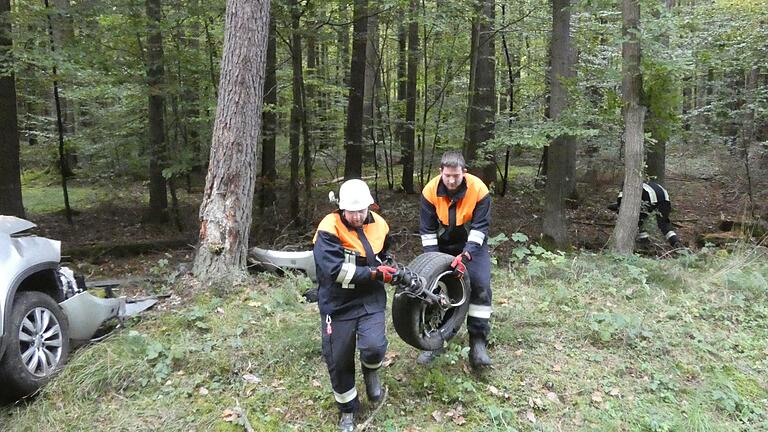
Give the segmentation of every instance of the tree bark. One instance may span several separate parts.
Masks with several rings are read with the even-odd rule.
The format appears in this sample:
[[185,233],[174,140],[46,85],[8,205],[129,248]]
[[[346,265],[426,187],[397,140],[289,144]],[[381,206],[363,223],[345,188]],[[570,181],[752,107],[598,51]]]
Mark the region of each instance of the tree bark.
[[465,155],[473,170],[487,184],[496,180],[496,171],[492,155],[487,156],[484,160],[478,160],[478,155],[484,143],[493,138],[494,134],[496,106],[495,71],[495,35],[493,23],[495,18],[495,0],[480,0],[479,5],[479,18],[477,29],[476,64],[475,63],[472,96],[472,102],[469,109],[468,128],[468,140],[465,144]]
[[402,186],[406,193],[414,193],[414,184],[413,180],[415,161],[415,118],[416,110],[418,69],[419,57],[419,41],[417,16],[418,10],[418,0],[411,0],[410,5],[410,9],[408,31],[408,58],[406,92],[406,113],[403,131],[404,135],[402,152],[403,172]]
[[276,163],[276,140],[278,116],[276,111],[277,105],[277,90],[276,67],[277,62],[276,51],[275,17],[270,17],[268,43],[266,58],[266,72],[263,92],[265,105],[262,116],[262,157],[260,191],[260,209],[274,205],[276,199],[275,184],[277,176]]
[[365,81],[365,70],[367,35],[367,18],[368,0],[354,0],[354,13],[352,58],[350,70],[350,84],[345,132],[345,168],[344,175],[345,179],[360,178],[362,174],[363,126],[363,101]]
[[161,8],[161,0],[146,0],[146,10],[148,21],[147,60],[148,112],[149,152],[150,156],[149,167],[149,196],[149,207],[145,221],[158,223],[167,221],[167,209],[168,205],[166,181],[162,172],[166,165],[167,156],[164,127],[164,68],[162,36],[160,26],[162,17]]
[[227,0],[225,18],[224,43],[216,116],[212,138],[210,162],[200,214],[201,224],[193,271],[198,279],[207,283],[244,272],[246,268],[248,240],[252,218],[252,208],[257,159],[257,145],[259,141],[264,87],[265,58],[267,47],[269,20],[269,1]]
[[641,52],[639,36],[640,7],[639,0],[623,0],[622,5],[623,27],[623,35],[622,54],[623,58],[622,71],[622,90],[624,106],[625,136],[625,171],[622,202],[616,226],[613,233],[611,248],[614,252],[623,255],[629,255],[633,252],[640,210],[643,178],[643,125],[645,113],[645,108],[640,103],[642,87],[642,73],[640,68]]
[[17,118],[17,98],[13,68],[10,10],[10,0],[0,0],[0,71],[8,71],[8,75],[0,75],[0,154],[3,154],[0,158],[0,214],[25,217],[22,196],[20,164],[19,153],[19,136]]
[[292,72],[292,103],[290,117],[290,137],[289,141],[290,163],[289,202],[289,217],[297,223],[299,219],[299,169],[302,119],[302,85],[303,81],[302,62],[302,48],[300,24],[300,12],[297,0],[291,0],[291,50]]
[[[570,188],[575,176],[575,165],[576,147],[574,137],[567,135],[561,135],[553,140],[547,153],[548,161],[548,174],[546,178],[545,197],[545,207],[542,233],[544,245],[563,250],[570,246],[565,209],[566,200],[571,193]],[[570,32],[570,0],[552,0],[553,26],[550,51],[551,55],[551,82],[550,117],[556,122],[568,108],[568,92],[564,81],[573,78],[575,74],[573,68],[574,60]]]

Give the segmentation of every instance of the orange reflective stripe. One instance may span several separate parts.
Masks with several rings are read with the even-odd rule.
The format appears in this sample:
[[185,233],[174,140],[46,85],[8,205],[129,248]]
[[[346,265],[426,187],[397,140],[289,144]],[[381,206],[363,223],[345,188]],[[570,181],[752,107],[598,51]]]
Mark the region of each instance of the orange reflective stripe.
[[[345,249],[353,251],[363,257],[366,257],[366,252],[355,230],[349,228],[342,222],[342,217],[339,213],[335,212],[326,216],[321,222],[318,227],[318,231],[325,231],[339,238],[341,244]],[[363,225],[363,231],[374,253],[377,254],[383,249],[385,240],[389,230],[388,225],[384,219],[376,213],[371,211],[374,222]],[[316,242],[317,232],[316,232],[312,242]]]
[[[472,216],[477,203],[489,193],[487,186],[477,177],[468,173],[464,176],[466,183],[467,189],[464,196],[459,201],[456,205],[456,226],[460,226],[472,221]],[[451,199],[446,196],[438,196],[438,188],[441,177],[437,176],[430,181],[424,188],[422,193],[426,199],[435,206],[437,216],[441,224],[447,226],[449,225],[449,207],[451,203]]]

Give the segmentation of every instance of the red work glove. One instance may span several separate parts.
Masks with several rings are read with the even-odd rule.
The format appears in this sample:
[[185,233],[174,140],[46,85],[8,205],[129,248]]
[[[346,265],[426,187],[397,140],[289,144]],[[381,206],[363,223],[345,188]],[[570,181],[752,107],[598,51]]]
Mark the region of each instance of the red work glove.
[[381,265],[371,270],[371,279],[378,280],[387,283],[391,283],[394,275],[397,271],[397,269],[393,267],[385,265]]
[[466,272],[466,263],[471,262],[471,257],[469,253],[465,251],[458,255],[454,258],[451,264],[451,268],[453,269],[455,276],[461,278]]

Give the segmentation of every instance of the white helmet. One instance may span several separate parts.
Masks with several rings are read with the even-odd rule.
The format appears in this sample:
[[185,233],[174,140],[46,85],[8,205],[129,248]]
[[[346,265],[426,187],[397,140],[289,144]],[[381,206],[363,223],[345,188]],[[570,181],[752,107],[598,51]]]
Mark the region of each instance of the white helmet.
[[366,183],[359,179],[351,179],[342,184],[339,191],[339,208],[342,210],[359,211],[367,208],[375,202]]

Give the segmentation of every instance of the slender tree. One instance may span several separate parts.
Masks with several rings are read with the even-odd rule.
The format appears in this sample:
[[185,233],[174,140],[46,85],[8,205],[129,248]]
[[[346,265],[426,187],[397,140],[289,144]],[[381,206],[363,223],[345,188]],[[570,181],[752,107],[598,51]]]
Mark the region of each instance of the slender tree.
[[269,1],[228,0],[226,4],[224,41],[216,116],[213,132],[209,167],[200,214],[201,223],[197,250],[193,270],[198,280],[210,282],[244,272],[246,267],[248,239],[252,220],[252,206],[257,162],[257,146],[260,136],[264,83],[265,61],[269,28]]
[[302,92],[303,81],[302,60],[302,42],[300,24],[301,11],[297,0],[291,0],[290,4],[291,12],[291,42],[290,46],[292,70],[292,102],[290,116],[289,148],[290,156],[289,206],[289,217],[298,223],[299,215],[299,171],[302,119],[303,115]]
[[164,118],[164,69],[162,33],[160,29],[162,17],[161,0],[146,0],[147,28],[148,33],[147,44],[147,64],[148,106],[149,151],[150,155],[149,168],[149,208],[145,219],[150,222],[164,222],[168,219],[167,211],[168,205],[166,180],[163,175],[163,170],[167,164],[166,144]]
[[[575,176],[575,164],[576,146],[573,137],[568,135],[557,136],[550,144],[547,155],[549,171],[546,178],[545,197],[545,207],[542,234],[546,244],[562,250],[569,247],[568,229],[565,211],[565,202],[569,195],[569,185]],[[551,83],[550,114],[552,121],[557,121],[568,108],[568,94],[565,81],[575,76],[573,65],[573,51],[570,34],[570,0],[552,0],[553,28],[550,48],[551,56]]]
[[416,110],[419,54],[418,11],[418,0],[411,0],[410,5],[410,11],[408,29],[408,58],[406,92],[406,111],[405,122],[403,130],[404,135],[402,152],[403,158],[403,174],[402,185],[405,193],[414,193],[414,184],[413,180],[415,161],[415,136],[416,122],[415,120]]
[[363,103],[365,80],[365,71],[367,36],[367,18],[368,0],[354,0],[354,13],[352,58],[350,70],[350,83],[345,134],[345,166],[344,175],[345,179],[362,177],[363,133]]
[[263,211],[265,207],[273,205],[276,199],[275,184],[277,176],[276,163],[276,141],[278,116],[277,115],[277,87],[276,70],[277,60],[276,51],[275,22],[274,15],[270,16],[268,43],[266,58],[266,74],[264,82],[264,108],[262,118],[262,150],[260,196],[260,207]]
[[495,33],[493,24],[495,16],[495,0],[479,0],[478,5],[478,12],[476,56],[474,63],[471,96],[465,146],[465,155],[470,164],[474,167],[474,171],[487,183],[494,182],[496,175],[495,165],[489,160],[478,160],[478,156],[485,142],[493,138],[494,134],[496,106],[495,71]]
[[[666,164],[666,147],[670,133],[672,118],[679,108],[677,102],[679,90],[673,74],[666,68],[656,68],[650,84],[646,81],[645,85],[647,89],[643,94],[645,101],[644,105],[648,107],[648,111],[645,126],[650,132],[652,140],[646,150],[647,176],[661,184],[665,184]],[[663,33],[660,38],[660,44],[666,49],[669,45],[669,34]],[[665,10],[670,11],[673,5],[673,0],[662,0]],[[658,9],[654,8],[653,12],[654,18],[659,19]]]
[[612,251],[626,256],[633,252],[639,217],[642,192],[643,174],[643,127],[645,108],[640,104],[642,87],[642,73],[640,67],[641,52],[639,32],[640,14],[639,0],[622,0],[623,29],[622,58],[622,93],[623,101],[625,148],[625,172],[623,188],[623,196],[617,223],[612,236]]
[[0,157],[0,214],[24,217],[25,215],[22,199],[22,193],[20,173],[19,146],[19,137],[17,119],[17,98],[13,68],[10,10],[10,0],[0,0],[0,153],[4,156]]

